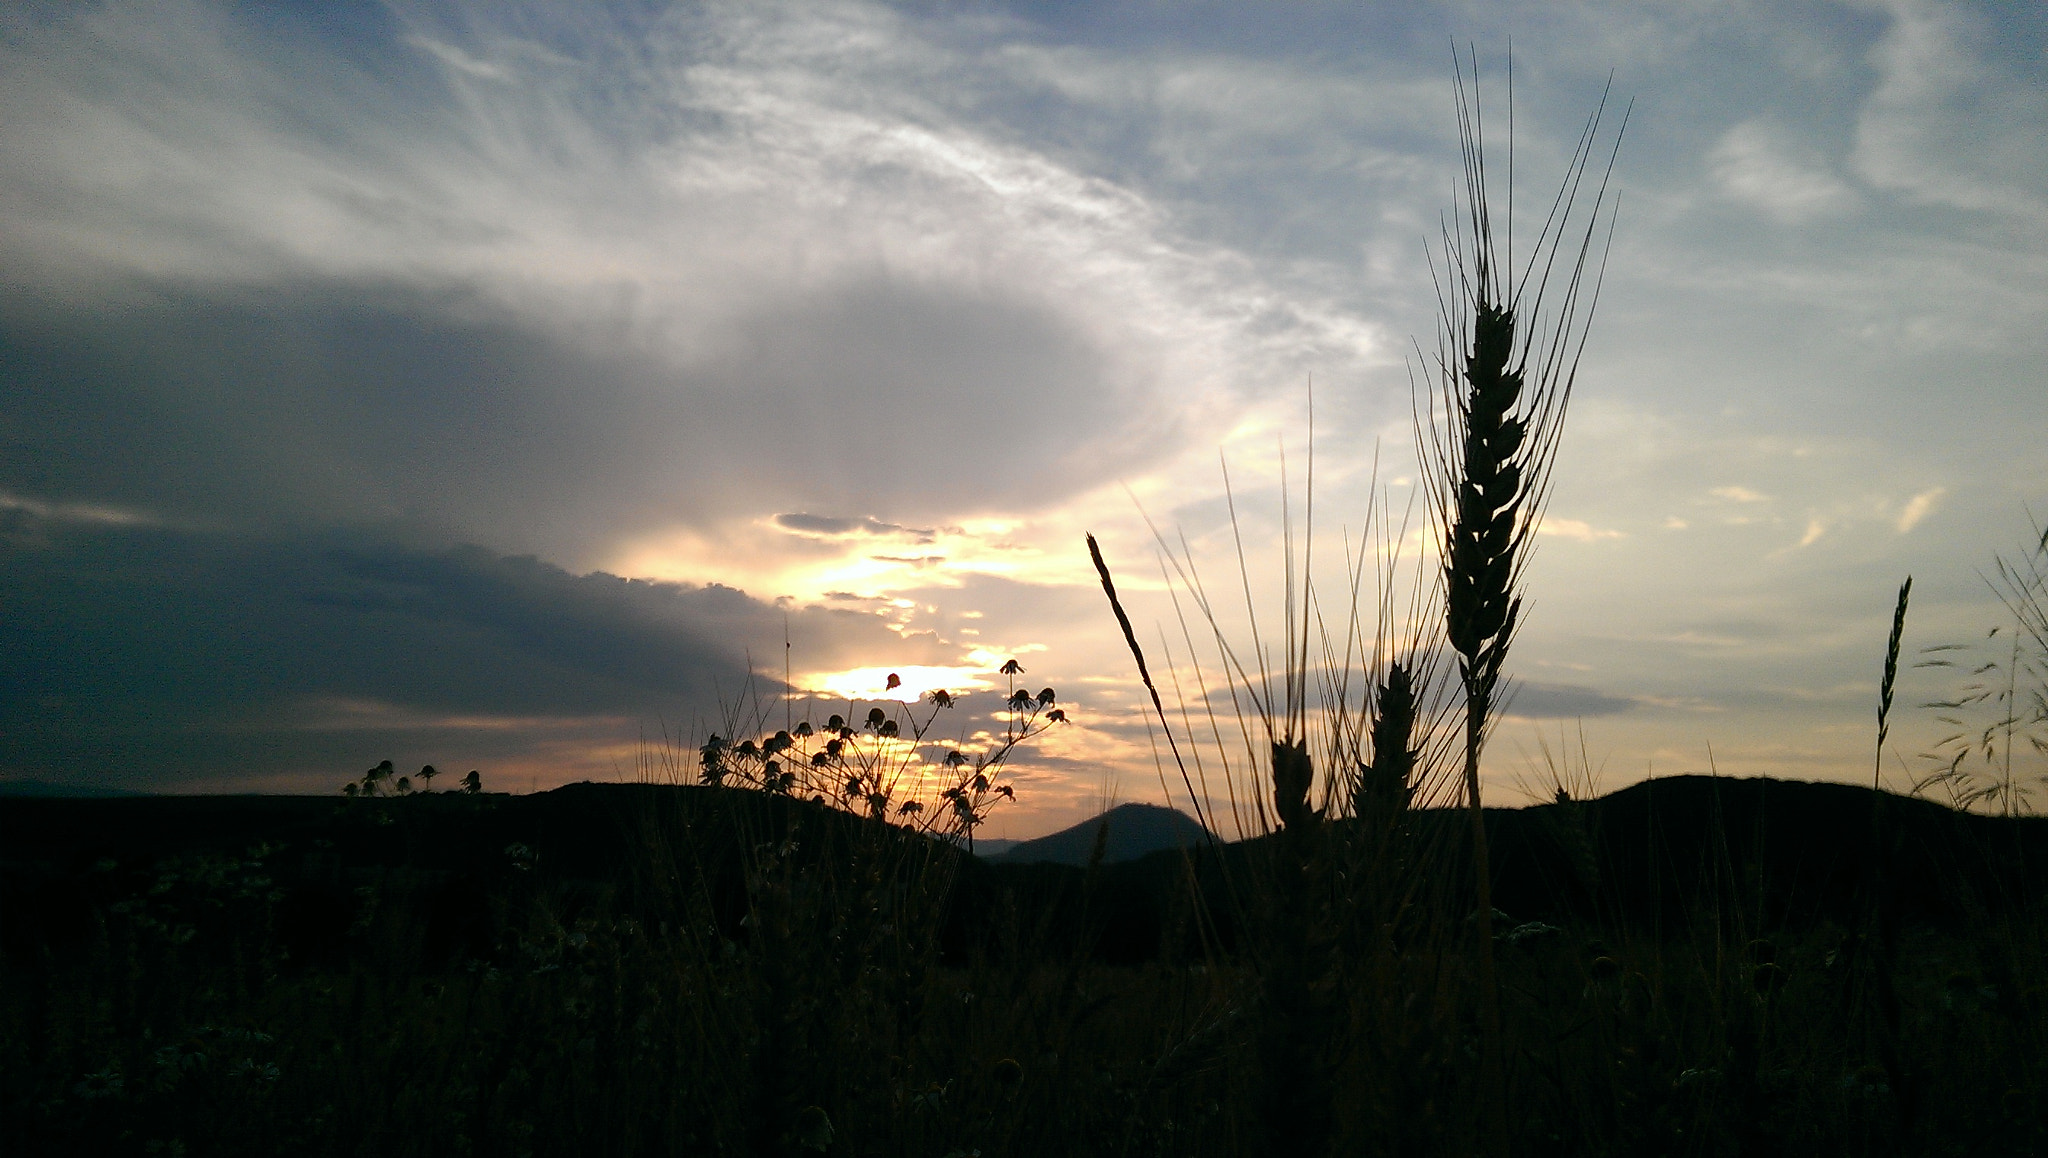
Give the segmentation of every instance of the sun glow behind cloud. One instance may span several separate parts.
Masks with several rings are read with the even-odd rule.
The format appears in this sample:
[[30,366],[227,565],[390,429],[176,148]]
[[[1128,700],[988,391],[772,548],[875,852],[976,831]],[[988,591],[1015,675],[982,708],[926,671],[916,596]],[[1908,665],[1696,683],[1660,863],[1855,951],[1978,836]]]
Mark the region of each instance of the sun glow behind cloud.
[[[927,697],[936,690],[955,695],[994,687],[988,677],[991,669],[971,664],[959,666],[866,667],[798,676],[795,682],[801,691],[852,701],[899,700],[908,703]],[[890,688],[887,681],[893,676],[901,680],[900,687]]]
[[1068,520],[1056,517],[1023,519],[968,518],[947,527],[830,535],[798,534],[777,519],[754,519],[721,527],[676,529],[652,535],[626,545],[605,566],[616,573],[695,582],[720,581],[808,601],[846,597],[885,601],[904,591],[959,586],[977,574],[1026,583],[1071,582],[1081,573],[1075,558],[1049,552],[1043,541],[1051,526]]

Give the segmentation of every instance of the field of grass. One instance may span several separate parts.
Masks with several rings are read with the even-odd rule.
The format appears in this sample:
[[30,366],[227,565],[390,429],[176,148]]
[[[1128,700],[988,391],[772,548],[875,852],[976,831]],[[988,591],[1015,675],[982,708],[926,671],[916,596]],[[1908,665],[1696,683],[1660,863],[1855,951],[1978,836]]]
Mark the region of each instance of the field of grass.
[[[6,849],[0,1035],[0,1147],[9,1153],[370,1154],[1467,1154],[1480,1144],[1480,974],[1460,811],[1416,810],[1391,830],[1333,823],[1292,900],[1270,891],[1290,852],[1277,838],[1092,868],[992,865],[874,818],[730,787],[589,786],[536,795],[0,802]],[[1869,847],[1870,791],[1840,786],[1687,778],[1640,785],[1607,798],[1488,813],[1501,905],[1495,940],[1509,1145],[1514,1154],[2035,1154],[2048,1144],[2047,821],[1971,816],[1896,797],[1887,848]],[[1891,944],[1864,917],[1865,858],[1876,852],[1895,881]],[[1363,861],[1430,864],[1395,892],[1346,884]]]

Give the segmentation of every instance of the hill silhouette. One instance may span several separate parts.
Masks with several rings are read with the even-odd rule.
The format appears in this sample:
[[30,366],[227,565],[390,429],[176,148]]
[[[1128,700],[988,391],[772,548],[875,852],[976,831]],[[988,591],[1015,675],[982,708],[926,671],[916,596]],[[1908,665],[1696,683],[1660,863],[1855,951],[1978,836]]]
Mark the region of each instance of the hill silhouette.
[[[370,884],[405,893],[417,913],[428,959],[484,955],[499,936],[501,900],[546,881],[574,906],[603,905],[659,925],[672,907],[671,870],[686,869],[739,936],[746,866],[774,847],[828,873],[858,846],[872,860],[879,835],[891,863],[920,862],[940,871],[947,953],[989,945],[1009,912],[1044,945],[1082,945],[1102,960],[1133,961],[1198,950],[1186,919],[1193,887],[1219,948],[1235,942],[1230,880],[1256,874],[1269,838],[1211,846],[1196,823],[1173,809],[1132,803],[1109,811],[1104,863],[1092,884],[1086,867],[1101,818],[987,857],[805,802],[731,789],[587,783],[529,796],[431,796],[361,803],[310,797],[141,797],[100,799],[0,798],[0,953],[90,945],[91,913],[108,889],[138,885],[167,857],[244,856],[259,843],[275,848],[262,859],[281,892],[277,931],[297,962],[337,959],[360,912],[355,890]],[[1644,782],[1599,799],[1487,811],[1497,906],[1515,920],[1583,920],[1658,936],[1675,934],[1699,911],[1739,915],[1747,928],[1793,930],[1852,920],[1870,856],[1879,857],[1889,902],[1906,922],[1959,934],[1988,913],[2019,910],[2048,893],[2048,818],[1962,815],[1932,802],[1886,795],[1882,842],[1873,841],[1873,791],[1842,784],[1680,777]],[[1419,841],[1447,848],[1446,871],[1457,876],[1468,820],[1456,811],[1418,811],[1408,820]]]
[[984,858],[992,863],[1014,865],[1048,863],[1085,867],[1090,862],[1099,828],[1108,826],[1102,862],[1112,864],[1135,860],[1156,852],[1197,847],[1205,841],[1206,833],[1199,823],[1176,809],[1144,803],[1128,803],[1115,807],[1100,816],[1043,837],[1022,841],[1006,851]]
[[129,790],[100,786],[50,782],[37,779],[0,779],[0,797],[43,798],[124,798],[142,796],[147,794]]

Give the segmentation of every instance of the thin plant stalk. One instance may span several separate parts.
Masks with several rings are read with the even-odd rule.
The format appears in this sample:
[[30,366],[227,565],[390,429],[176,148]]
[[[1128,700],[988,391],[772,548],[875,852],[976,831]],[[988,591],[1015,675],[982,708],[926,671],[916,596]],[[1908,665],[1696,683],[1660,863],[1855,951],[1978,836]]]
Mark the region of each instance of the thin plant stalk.
[[1877,767],[1873,781],[1870,846],[1866,862],[1867,918],[1874,925],[1875,943],[1870,962],[1871,982],[1878,1009],[1877,1052],[1895,1098],[1893,1102],[1902,1140],[1911,1134],[1915,1116],[1917,1092],[1899,1049],[1901,1013],[1894,980],[1898,919],[1898,900],[1887,888],[1884,871],[1889,852],[1885,821],[1885,801],[1881,783],[1882,750],[1888,735],[1889,712],[1893,702],[1898,660],[1912,583],[1909,575],[1898,591],[1881,680],[1877,732]]

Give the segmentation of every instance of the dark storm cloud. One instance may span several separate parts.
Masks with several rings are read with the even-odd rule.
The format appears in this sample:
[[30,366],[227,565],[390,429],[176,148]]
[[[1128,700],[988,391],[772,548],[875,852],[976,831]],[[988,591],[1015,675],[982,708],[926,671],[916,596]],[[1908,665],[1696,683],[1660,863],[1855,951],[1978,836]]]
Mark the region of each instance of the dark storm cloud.
[[620,368],[573,354],[502,322],[463,317],[458,295],[428,296],[393,287],[305,285],[223,295],[163,290],[86,306],[12,294],[0,306],[0,423],[37,434],[0,447],[0,485],[25,495],[91,499],[148,509],[169,517],[224,523],[382,518],[432,511],[448,523],[495,531],[489,509],[500,501],[533,517],[576,513],[572,480],[610,481],[589,472],[630,433],[593,417],[618,404]]
[[[661,721],[716,720],[747,691],[750,657],[774,657],[785,638],[809,661],[924,662],[951,657],[934,638],[900,640],[874,615],[823,609],[787,609],[727,587],[648,583],[599,573],[578,576],[529,557],[505,557],[474,546],[443,548],[400,534],[340,530],[256,536],[49,520],[13,506],[0,547],[0,587],[9,594],[0,626],[0,776],[153,786],[357,771],[395,743],[427,746],[449,763],[533,755],[559,743],[614,748]],[[780,682],[758,676],[755,691],[772,696]]]
[[[641,351],[568,338],[456,288],[433,292],[393,284],[298,283],[230,293],[156,288],[85,305],[17,292],[0,300],[0,425],[21,434],[0,444],[0,490],[41,500],[114,503],[190,520],[225,523],[403,518],[434,522],[451,535],[568,560],[596,560],[623,538],[675,525],[853,494],[884,509],[939,512],[953,503],[1009,502],[1103,473],[1115,459],[1088,460],[1092,442],[1067,435],[1077,417],[1113,426],[1092,404],[1102,371],[1085,344],[1048,313],[1012,302],[895,283],[854,285],[786,306],[735,330],[727,350],[681,366]],[[795,514],[781,517],[783,527],[827,534],[930,534],[898,523]],[[987,411],[966,396],[993,383],[1018,396],[998,441],[986,431]],[[999,469],[956,471],[946,449],[989,443],[1004,456]]]

